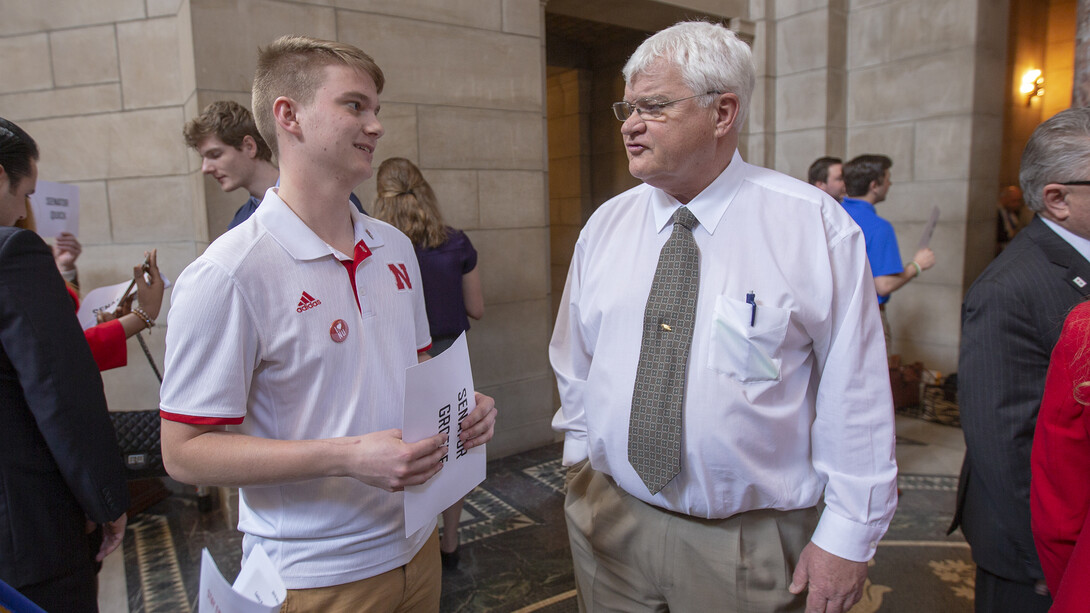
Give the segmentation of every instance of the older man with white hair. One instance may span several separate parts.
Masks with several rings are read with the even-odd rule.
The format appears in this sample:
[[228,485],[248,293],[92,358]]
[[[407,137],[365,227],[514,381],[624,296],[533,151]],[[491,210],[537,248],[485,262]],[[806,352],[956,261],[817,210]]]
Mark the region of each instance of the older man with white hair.
[[686,21],[646,39],[624,66],[625,99],[614,104],[632,174],[644,183],[604,203],[586,224],[577,242],[549,353],[563,401],[552,426],[565,434],[564,464],[570,466],[566,510],[581,611],[847,611],[860,597],[868,565],[896,507],[893,413],[881,326],[862,233],[834,199],[811,185],[743,161],[736,148],[755,80],[751,50],[728,29],[711,23]]

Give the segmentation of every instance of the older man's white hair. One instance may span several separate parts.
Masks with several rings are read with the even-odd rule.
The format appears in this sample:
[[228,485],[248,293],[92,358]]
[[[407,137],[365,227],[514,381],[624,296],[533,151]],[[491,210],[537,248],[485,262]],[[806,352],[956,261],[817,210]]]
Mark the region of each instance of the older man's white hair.
[[[751,49],[735,33],[722,25],[699,21],[689,21],[676,24],[653,35],[643,42],[628,60],[622,71],[626,82],[647,71],[657,59],[664,59],[679,67],[684,84],[695,94],[710,92],[734,93],[739,99],[739,116],[736,125],[739,129],[746,117],[755,81],[755,69]],[[713,98],[702,96],[697,100],[705,108],[711,104]]]

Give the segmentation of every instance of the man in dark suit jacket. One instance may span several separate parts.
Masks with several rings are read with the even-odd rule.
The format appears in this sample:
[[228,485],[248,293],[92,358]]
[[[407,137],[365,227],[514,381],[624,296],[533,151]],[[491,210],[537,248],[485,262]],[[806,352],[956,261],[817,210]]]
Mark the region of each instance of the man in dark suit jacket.
[[1020,178],[1025,199],[1037,215],[971,286],[963,304],[961,345],[958,374],[960,412],[967,450],[959,484],[957,509],[951,531],[961,525],[977,564],[976,611],[1047,611],[1050,603],[1031,532],[1029,500],[1031,444],[1050,357],[1069,309],[1090,295],[1090,166],[1090,108],[1065,110],[1037,127],[1022,155]]
[[[37,148],[32,139],[12,123],[0,118],[0,434],[4,447],[0,461],[0,578],[48,611],[97,611],[96,564],[119,545],[124,532],[129,497],[121,455],[108,414],[101,379],[49,247],[34,232],[9,227],[25,214],[28,194],[35,189]],[[90,542],[89,529],[98,524],[102,529],[102,543]]]

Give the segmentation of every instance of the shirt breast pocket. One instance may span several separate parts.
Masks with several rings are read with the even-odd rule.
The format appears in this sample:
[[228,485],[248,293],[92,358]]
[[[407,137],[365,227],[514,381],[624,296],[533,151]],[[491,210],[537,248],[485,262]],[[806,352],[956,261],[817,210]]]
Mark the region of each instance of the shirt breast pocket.
[[780,380],[781,370],[780,348],[784,341],[790,318],[790,310],[757,304],[755,319],[753,315],[753,304],[719,295],[717,299],[711,329],[710,348],[708,354],[708,367],[743,383]]

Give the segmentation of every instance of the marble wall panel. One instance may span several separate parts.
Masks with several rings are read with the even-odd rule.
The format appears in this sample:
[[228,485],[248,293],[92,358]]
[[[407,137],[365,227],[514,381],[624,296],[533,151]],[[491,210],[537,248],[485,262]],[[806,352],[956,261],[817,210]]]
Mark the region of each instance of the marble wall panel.
[[182,103],[183,94],[180,88],[181,58],[179,53],[178,20],[174,18],[159,18],[117,24],[118,55],[122,80],[122,90],[125,107],[131,109],[162,106]]
[[556,409],[553,402],[554,379],[551,374],[532,379],[515,381],[478,390],[495,398],[498,412],[496,432],[493,439],[487,445],[487,454],[489,459],[499,458],[536,448],[559,440],[550,425]]
[[824,128],[826,124],[828,95],[827,84],[827,72],[823,70],[815,70],[807,72],[781,77],[776,80],[776,131],[783,132],[815,128]]
[[513,228],[540,227],[546,225],[545,174],[539,171],[479,171],[479,182],[481,228]]
[[[548,299],[544,297],[537,299],[493,304],[486,296],[484,317],[478,322],[473,322],[467,338],[473,365],[474,382],[478,389],[510,382],[540,377],[549,371],[547,356],[547,342],[550,324]],[[479,266],[488,265],[482,254]]]
[[[49,0],[48,8],[44,7],[43,2],[23,0],[0,0],[0,36],[62,29],[140,19],[145,17],[145,0],[96,0],[92,3],[85,0]],[[11,57],[4,53],[2,57]]]
[[890,59],[891,53],[888,41],[894,26],[892,19],[893,5],[885,4],[866,8],[853,8],[849,15],[847,33],[848,38],[847,55],[847,65],[850,70],[884,63]]
[[191,9],[188,0],[184,0],[181,9],[177,14],[176,24],[178,41],[179,73],[176,77],[183,100],[188,100],[196,89],[196,66],[194,62],[195,55],[193,22]]
[[447,224],[460,230],[472,230],[482,227],[482,218],[479,191],[478,171],[469,170],[451,170],[427,169],[423,171],[439,202],[439,208]]
[[258,48],[267,46],[278,37],[287,34],[302,34],[324,39],[336,39],[336,16],[333,8],[298,3],[280,2],[272,0],[191,0],[191,10],[194,60],[196,67],[196,84],[198,88],[227,91],[250,91],[255,70]]
[[121,110],[122,104],[120,83],[84,86],[0,95],[0,108],[5,118],[20,123],[27,120],[90,114],[108,113]]
[[992,7],[985,8],[976,1],[958,0],[914,0],[910,2],[897,2],[892,4],[892,23],[898,26],[891,29],[889,38],[890,56],[893,60],[947,50],[973,44],[976,32],[976,19],[978,10],[989,11]]
[[548,229],[508,229],[504,230],[476,230],[466,232],[478,252],[478,261],[486,304],[492,304],[545,298],[549,293]]
[[[416,105],[411,105],[383,102],[379,118],[384,130],[384,135],[380,138],[375,153],[374,166],[375,172],[383,160],[394,157],[402,157],[417,163],[420,158],[420,145],[418,127],[418,115],[421,111]],[[430,111],[425,107],[422,112],[426,113]]]
[[0,93],[8,93],[38,90],[53,87],[53,81],[49,58],[49,38],[44,32],[22,36],[0,38],[0,57],[5,58],[0,64]]
[[[355,13],[338,14],[338,33],[341,40],[357,45],[369,53],[382,68],[387,78],[384,100],[518,110],[537,109],[543,104],[541,78],[543,48],[540,39],[499,33],[485,30]],[[487,61],[467,61],[467,58],[488,58]]]
[[52,32],[49,38],[53,72],[56,86],[61,87],[115,82],[119,80],[117,44],[114,25],[99,26]]
[[938,180],[969,177],[971,155],[971,148],[965,145],[970,144],[973,133],[971,116],[955,116],[919,121],[915,123],[914,179],[919,180]]
[[775,16],[778,20],[805,13],[819,11],[819,9],[828,9],[830,4],[829,0],[778,0],[774,4]]
[[829,28],[829,16],[828,11],[815,10],[787,18],[779,18],[776,23],[776,73],[781,76],[815,69],[827,66],[829,62],[828,52],[829,40],[827,35]]
[[[888,304],[887,312],[895,344],[915,340],[946,348],[936,364],[926,364],[927,367],[951,372],[951,365],[956,367],[961,318],[946,315],[960,312],[962,293],[960,285],[948,285],[924,282],[923,278],[917,282],[913,282],[895,294]],[[906,356],[913,355],[905,350]]]
[[851,124],[860,124],[926,118],[947,114],[970,114],[973,110],[973,85],[974,51],[971,47],[948,52],[916,57],[853,71],[849,77],[848,119]]
[[113,240],[122,243],[148,241],[160,242],[169,241],[180,241],[191,239],[194,233],[191,204],[193,200],[192,183],[187,175],[180,176],[110,180],[107,186]]
[[180,107],[96,115],[38,120],[21,125],[36,139],[43,154],[41,167],[66,182],[107,178],[170,175],[185,173],[188,167],[184,143],[181,138],[182,114]]
[[[85,181],[73,183],[79,188],[80,206],[79,233],[78,238],[83,246],[112,243],[111,223],[106,186],[106,181]],[[52,180],[47,177],[39,175],[39,179]],[[82,260],[76,264],[82,266]]]
[[826,130],[822,128],[781,133],[776,135],[775,161],[774,169],[802,180],[806,180],[808,168],[816,158],[826,155]]
[[929,217],[933,206],[939,206],[941,223],[962,222],[966,219],[966,203],[968,196],[968,183],[964,178],[939,181],[914,181],[896,182],[889,191],[888,201],[879,205],[879,215],[894,223],[905,221],[926,221]]
[[[875,153],[887,155],[892,159],[891,177],[894,182],[912,181],[913,177],[913,158],[915,151],[915,130],[911,122],[861,127],[850,127],[848,134],[848,154],[846,160],[865,153]],[[895,186],[891,194],[897,192]]]
[[421,162],[423,166],[433,168],[465,168],[543,170],[544,133],[540,109],[535,112],[498,111],[474,108],[433,107],[420,113],[418,125],[421,148]]
[[147,0],[147,9],[148,17],[173,16],[178,15],[188,9],[188,4],[187,0]]
[[504,32],[541,38],[543,25],[543,12],[540,0],[502,0],[502,28]]
[[501,0],[328,0],[330,4],[342,9],[366,13],[365,17],[377,18],[384,15],[401,17],[416,20],[475,27],[491,30],[500,30],[502,22]]
[[752,133],[758,133],[774,128],[774,125],[769,125],[769,120],[774,119],[774,115],[770,118],[767,111],[770,106],[768,97],[775,92],[775,78],[758,77],[756,80],[744,126],[742,131]]

